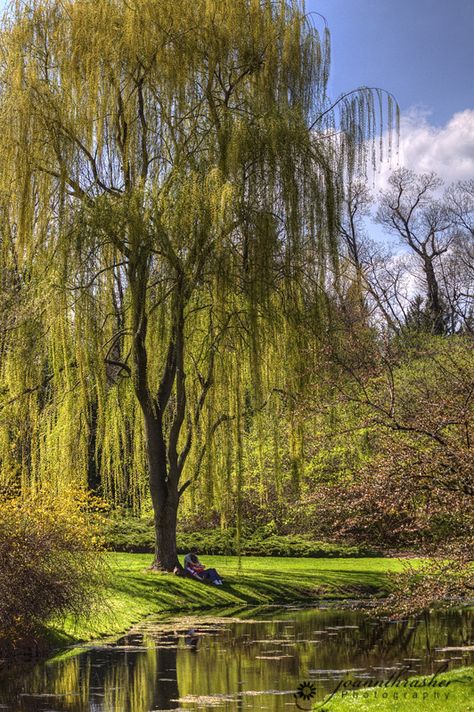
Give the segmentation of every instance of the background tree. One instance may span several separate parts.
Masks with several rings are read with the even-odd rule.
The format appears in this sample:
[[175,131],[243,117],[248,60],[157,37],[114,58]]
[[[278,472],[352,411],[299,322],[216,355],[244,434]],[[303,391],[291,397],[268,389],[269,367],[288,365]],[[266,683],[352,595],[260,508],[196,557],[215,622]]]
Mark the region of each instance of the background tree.
[[433,196],[434,191],[441,187],[441,181],[433,174],[417,175],[411,171],[402,168],[392,173],[389,179],[390,188],[382,193],[377,212],[377,222],[384,226],[388,232],[395,235],[405,243],[416,256],[423,276],[426,297],[425,306],[432,333],[441,334],[446,331],[446,310],[437,272],[441,256],[447,252],[453,239],[453,226],[450,214],[445,205]]
[[[314,426],[307,438],[307,459],[316,453],[326,453],[326,466],[320,473],[312,472],[313,488],[307,494],[308,511],[313,510],[314,525],[320,537],[337,536],[354,543],[394,547],[415,547],[433,554],[443,544],[462,547],[467,538],[472,537],[472,519],[474,476],[472,464],[473,390],[472,338],[463,335],[444,338],[419,334],[409,340],[394,339],[389,346],[374,341],[370,356],[366,355],[367,347],[363,342],[363,354],[357,359],[350,351],[343,356],[340,352],[330,353],[327,368],[333,371],[328,380],[332,386],[324,400],[326,413],[320,406],[320,400],[309,390],[301,400],[306,419],[312,419]],[[331,452],[339,455],[332,468],[328,466]]]
[[443,262],[442,276],[450,309],[451,321],[451,331],[462,330],[472,333],[474,327],[473,316],[474,253],[474,180],[458,182],[447,187],[444,198],[454,224],[454,237],[450,249]]
[[[349,182],[345,187],[339,231],[342,239],[342,254],[347,266],[345,274],[357,275],[358,288],[373,323],[377,322],[380,328],[384,326],[394,333],[411,330],[435,333],[439,327],[446,334],[472,330],[472,273],[473,189],[470,181],[459,182],[448,186],[444,193],[439,192],[443,183],[434,175],[418,175],[406,169],[399,169],[390,176],[390,189],[382,192],[378,200],[371,196],[365,184],[357,181]],[[370,239],[370,220],[376,207],[376,219],[404,249]]]

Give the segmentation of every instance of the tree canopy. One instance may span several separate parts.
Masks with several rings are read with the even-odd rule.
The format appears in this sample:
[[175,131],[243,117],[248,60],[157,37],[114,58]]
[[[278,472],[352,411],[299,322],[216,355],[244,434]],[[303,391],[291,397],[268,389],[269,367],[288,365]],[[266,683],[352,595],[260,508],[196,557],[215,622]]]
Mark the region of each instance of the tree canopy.
[[14,339],[5,335],[1,366],[2,396],[0,451],[4,484],[63,491],[72,485],[99,480],[106,496],[136,506],[151,493],[158,539],[157,565],[171,568],[176,557],[173,540],[179,499],[201,471],[218,495],[239,491],[242,480],[242,434],[248,414],[258,418],[301,371],[301,319],[323,322],[327,308],[325,282],[327,270],[337,273],[337,221],[343,176],[376,149],[375,136],[385,115],[390,129],[394,119],[391,97],[384,109],[382,92],[363,88],[331,102],[326,93],[330,59],[328,30],[319,30],[298,0],[195,0],[35,0],[13,4],[2,22],[0,72],[0,183],[2,260],[9,289],[21,293],[27,307],[19,310]]

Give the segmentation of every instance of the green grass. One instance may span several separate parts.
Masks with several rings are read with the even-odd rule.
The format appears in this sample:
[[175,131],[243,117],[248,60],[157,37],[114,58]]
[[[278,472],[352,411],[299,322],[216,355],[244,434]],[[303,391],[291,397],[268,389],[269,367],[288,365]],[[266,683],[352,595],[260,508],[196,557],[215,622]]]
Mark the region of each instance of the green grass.
[[[462,668],[441,674],[435,678],[437,682],[443,682],[444,687],[424,687],[388,688],[384,690],[377,688],[370,688],[358,691],[356,696],[349,689],[342,700],[339,692],[322,708],[328,712],[386,712],[394,710],[401,712],[474,712],[474,667]],[[429,681],[431,676],[412,677],[409,682],[419,681],[423,679]],[[320,703],[315,703],[314,710],[321,709]]]
[[205,564],[218,570],[225,579],[224,587],[211,586],[190,579],[148,571],[152,558],[149,554],[109,553],[107,557],[110,563],[111,575],[106,591],[107,609],[90,621],[67,621],[64,625],[52,627],[51,632],[58,642],[71,642],[118,634],[148,615],[173,611],[190,612],[209,608],[294,602],[333,598],[358,598],[370,595],[382,595],[388,591],[387,572],[401,571],[403,564],[400,560],[383,558],[353,559],[330,559],[242,557],[240,563],[237,557],[214,556],[205,558]]

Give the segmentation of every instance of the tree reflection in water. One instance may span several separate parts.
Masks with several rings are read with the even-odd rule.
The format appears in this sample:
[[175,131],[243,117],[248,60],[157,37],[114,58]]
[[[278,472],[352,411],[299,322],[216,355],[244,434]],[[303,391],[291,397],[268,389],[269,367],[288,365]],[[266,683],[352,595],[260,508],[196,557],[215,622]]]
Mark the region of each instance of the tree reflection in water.
[[334,681],[342,678],[349,669],[354,676],[385,677],[390,668],[410,665],[415,673],[430,673],[440,665],[436,661],[450,655],[453,667],[474,663],[473,651],[441,652],[437,648],[473,645],[473,611],[467,609],[396,622],[372,619],[357,611],[328,608],[258,612],[258,619],[244,620],[217,618],[177,618],[172,621],[147,621],[114,643],[91,647],[78,654],[69,654],[20,673],[4,672],[0,684],[0,704],[9,705],[20,712],[40,712],[47,709],[62,712],[144,712],[175,709],[220,710],[260,709],[262,705],[274,712],[285,709],[285,702],[291,701],[292,693],[303,679],[314,680],[320,696],[334,688]]

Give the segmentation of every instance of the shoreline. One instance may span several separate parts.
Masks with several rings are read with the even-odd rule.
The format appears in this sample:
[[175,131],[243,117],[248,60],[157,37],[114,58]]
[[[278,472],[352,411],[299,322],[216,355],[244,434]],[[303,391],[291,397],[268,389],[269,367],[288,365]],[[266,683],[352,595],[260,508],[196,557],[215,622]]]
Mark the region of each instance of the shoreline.
[[205,565],[218,569],[226,582],[219,587],[182,577],[150,570],[152,555],[110,552],[106,554],[109,572],[104,591],[104,604],[87,620],[75,620],[70,617],[64,621],[46,624],[33,645],[17,648],[15,656],[4,651],[0,654],[7,662],[27,656],[42,659],[70,647],[123,634],[146,617],[188,613],[193,615],[206,614],[215,609],[233,609],[251,606],[265,606],[303,605],[315,607],[333,602],[370,601],[384,597],[390,590],[389,574],[403,570],[404,561],[397,558],[376,557],[358,558],[316,558],[209,556],[203,557]]
[[245,606],[302,604],[317,605],[332,601],[377,599],[388,594],[390,587],[389,574],[403,570],[403,562],[397,559],[379,558],[337,558],[319,559],[272,557],[237,557],[213,556],[205,557],[205,565],[218,569],[226,582],[218,587],[171,574],[149,571],[152,556],[145,554],[109,553],[110,579],[105,589],[106,608],[91,621],[75,621],[68,619],[62,624],[48,626],[48,637],[64,647],[123,633],[139,621],[151,615],[175,614],[179,612],[200,613],[213,609]]

